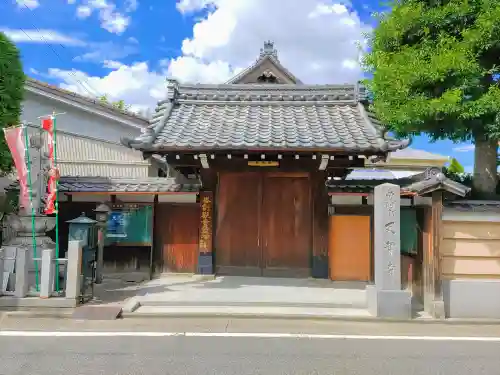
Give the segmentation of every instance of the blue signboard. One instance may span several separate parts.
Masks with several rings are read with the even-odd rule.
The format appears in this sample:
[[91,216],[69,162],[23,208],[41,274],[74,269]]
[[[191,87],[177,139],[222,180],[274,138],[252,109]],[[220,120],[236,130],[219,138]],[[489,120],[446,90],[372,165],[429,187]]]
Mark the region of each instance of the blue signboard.
[[149,246],[152,242],[152,206],[136,206],[122,207],[113,210],[109,214],[105,245],[137,246]]

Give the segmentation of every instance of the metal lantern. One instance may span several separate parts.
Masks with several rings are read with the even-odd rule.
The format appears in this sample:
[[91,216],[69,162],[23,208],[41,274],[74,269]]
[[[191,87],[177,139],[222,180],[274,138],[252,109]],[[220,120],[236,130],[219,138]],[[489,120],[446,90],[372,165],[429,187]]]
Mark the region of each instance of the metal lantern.
[[106,204],[102,203],[97,206],[95,210],[94,210],[96,214],[96,219],[99,224],[104,225],[107,223],[108,217],[111,210],[110,209]]

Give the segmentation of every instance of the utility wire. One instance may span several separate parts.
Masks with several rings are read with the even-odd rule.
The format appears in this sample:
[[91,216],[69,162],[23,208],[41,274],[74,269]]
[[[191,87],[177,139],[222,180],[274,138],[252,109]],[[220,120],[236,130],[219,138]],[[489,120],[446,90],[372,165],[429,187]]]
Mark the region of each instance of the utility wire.
[[[95,90],[90,83],[86,79],[86,83],[91,90],[88,89],[83,83],[77,76],[73,70],[67,72],[72,75],[77,83],[79,83],[82,88],[86,91],[93,97],[100,97],[101,95],[98,90]],[[33,23],[32,25],[38,32],[41,40],[45,42],[47,47],[54,53],[62,62],[63,60],[60,55],[52,46],[43,36],[40,29]],[[31,40],[34,41],[28,33],[23,29],[20,30]],[[60,43],[57,44],[67,51],[66,47]],[[24,5],[28,10],[33,11],[25,3]]]

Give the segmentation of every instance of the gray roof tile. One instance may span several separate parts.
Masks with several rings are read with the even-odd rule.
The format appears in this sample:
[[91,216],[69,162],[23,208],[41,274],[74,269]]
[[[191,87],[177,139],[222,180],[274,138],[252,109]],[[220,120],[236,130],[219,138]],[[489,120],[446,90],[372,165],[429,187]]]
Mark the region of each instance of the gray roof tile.
[[470,188],[464,185],[454,181],[446,177],[439,168],[432,167],[421,173],[408,177],[403,178],[371,179],[350,179],[338,180],[330,179],[325,183],[329,192],[372,192],[376,186],[385,183],[392,183],[400,186],[402,193],[415,193],[421,195],[425,195],[437,190],[445,191],[458,196],[465,196],[470,192]]
[[407,147],[408,141],[384,140],[384,130],[378,125],[372,123],[362,104],[358,101],[360,93],[357,85],[256,85],[236,84],[214,85],[180,85],[175,81],[169,81],[168,101],[160,102],[148,128],[141,136],[133,140],[127,139],[122,140],[127,146],[143,150],[202,149],[327,149],[351,152],[370,152],[375,153],[386,152]]
[[[131,192],[152,193],[175,192],[195,192],[199,191],[200,185],[197,181],[187,184],[178,184],[175,179],[169,178],[153,177],[137,179],[119,178],[87,177],[68,177],[62,176],[59,183],[59,191],[63,193],[77,192],[110,193],[126,193]],[[18,189],[17,181],[9,186],[8,190]]]

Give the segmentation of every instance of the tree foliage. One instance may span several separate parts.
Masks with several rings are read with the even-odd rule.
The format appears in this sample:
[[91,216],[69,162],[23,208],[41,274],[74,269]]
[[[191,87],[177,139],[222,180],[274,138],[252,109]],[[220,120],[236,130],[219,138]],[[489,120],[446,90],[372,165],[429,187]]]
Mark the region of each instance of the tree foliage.
[[[13,42],[10,41],[4,33],[0,32],[0,128],[2,128],[18,124],[22,108],[22,104],[24,89],[25,76],[24,74],[19,51]],[[12,168],[12,161],[10,152],[4,138],[3,134],[0,134],[0,171],[7,174]]]
[[497,141],[500,137],[500,89],[498,78],[500,71],[500,0],[400,0],[394,2],[390,13],[378,16],[379,22],[369,42],[371,50],[364,60],[365,67],[374,77],[366,82],[373,96],[373,109],[380,119],[399,135],[406,136],[426,133],[434,140],[450,138],[455,141],[472,140],[476,145],[474,178],[489,186],[474,186],[487,194],[495,189],[497,180],[496,169]]
[[113,102],[110,103],[108,99],[107,95],[102,95],[99,99],[102,103],[109,104],[113,106],[113,107],[123,111],[129,110],[130,106],[125,103],[124,100],[121,100]]

